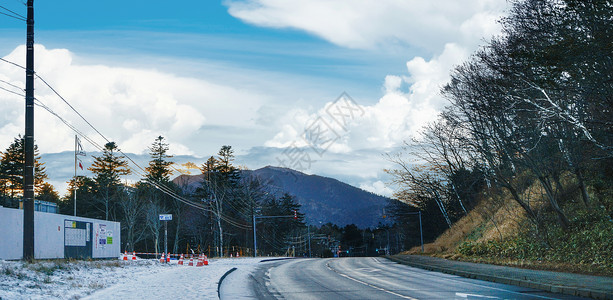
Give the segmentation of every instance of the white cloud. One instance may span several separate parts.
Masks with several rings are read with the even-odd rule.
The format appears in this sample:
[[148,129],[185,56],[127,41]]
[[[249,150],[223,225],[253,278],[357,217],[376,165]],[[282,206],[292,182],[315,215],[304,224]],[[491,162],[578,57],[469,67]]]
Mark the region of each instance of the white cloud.
[[[44,78],[92,124],[110,139],[116,141],[124,151],[142,153],[159,134],[168,138],[173,154],[187,154],[200,153],[199,149],[194,149],[206,138],[197,135],[202,126],[234,126],[247,129],[253,125],[258,116],[257,111],[264,101],[258,93],[199,79],[182,77],[154,70],[79,64],[74,63],[75,55],[66,49],[48,49],[41,45],[36,45],[35,67],[38,74]],[[42,152],[47,153],[69,150],[74,147],[74,133],[58,119],[38,106],[35,110],[35,139]],[[23,97],[0,90],[0,104],[3,108],[0,117],[0,145],[7,145],[19,134],[23,132]],[[69,122],[101,144],[105,144],[103,140],[91,129],[38,79],[35,83],[36,97]],[[18,86],[24,86],[24,70],[2,62],[0,66],[0,79]],[[3,58],[25,66],[24,46],[20,46]],[[83,145],[90,150],[94,150],[92,146]],[[2,87],[11,88],[6,83]]]
[[445,102],[439,92],[440,88],[449,80],[449,72],[453,66],[469,55],[468,51],[454,44],[447,44],[442,54],[428,61],[420,57],[416,57],[407,63],[408,75],[402,77],[393,75],[387,76],[383,87],[386,94],[373,105],[361,105],[365,114],[353,117],[347,127],[342,127],[335,123],[326,113],[326,108],[333,103],[328,101],[325,106],[313,112],[309,112],[305,110],[295,110],[280,120],[284,121],[278,134],[264,144],[269,147],[289,147],[294,141],[296,146],[303,147],[309,146],[303,135],[320,116],[327,121],[326,125],[335,133],[340,134],[340,139],[331,134],[328,138],[335,140],[334,144],[328,148],[329,152],[340,153],[363,149],[388,149],[401,146],[403,142],[417,134],[422,127],[429,122],[434,121]]
[[[345,153],[361,149],[390,149],[398,146],[418,133],[422,126],[436,119],[437,115],[445,104],[439,90],[448,80],[451,69],[465,59],[483,41],[500,30],[496,20],[500,17],[507,4],[505,0],[486,0],[462,1],[451,0],[431,1],[406,0],[400,1],[386,1],[364,0],[359,1],[339,0],[288,1],[282,0],[242,0],[225,2],[232,15],[246,22],[260,26],[279,28],[291,28],[305,31],[344,47],[370,49],[374,51],[378,48],[397,45],[423,48],[434,54],[432,58],[413,57],[406,63],[407,73],[386,76],[382,89],[384,94],[375,104],[362,106],[363,114],[353,118],[350,124],[342,128],[333,122],[328,127],[334,133],[327,137],[335,142],[325,149],[330,152]],[[309,143],[304,138],[304,134],[320,116],[325,118],[328,102],[325,106],[315,109],[294,111],[287,115],[277,127],[281,130],[264,145],[270,147],[286,147],[290,146],[307,147]]]
[[471,1],[441,0],[434,1],[412,0],[379,1],[375,0],[321,0],[299,1],[275,0],[228,0],[226,4],[231,15],[246,22],[260,26],[278,28],[290,28],[302,30],[344,47],[368,49],[380,46],[389,46],[399,44],[422,48],[436,52],[446,43],[455,42],[472,44],[484,36],[489,36],[497,30],[494,21],[506,6],[506,0],[475,0]]
[[375,194],[384,196],[391,197],[393,193],[393,190],[388,187],[385,183],[379,180],[378,181],[365,183],[360,184],[360,188]]

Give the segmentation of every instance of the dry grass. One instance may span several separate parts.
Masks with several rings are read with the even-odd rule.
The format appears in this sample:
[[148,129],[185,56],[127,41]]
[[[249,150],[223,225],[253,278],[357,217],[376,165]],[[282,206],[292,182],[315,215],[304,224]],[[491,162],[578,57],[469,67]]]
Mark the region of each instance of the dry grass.
[[[495,239],[499,240],[508,238],[516,235],[521,228],[521,224],[525,221],[525,215],[523,209],[515,202],[509,199],[506,194],[499,199],[487,199],[479,204],[465,217],[456,222],[433,242],[424,245],[424,252],[427,254],[448,257],[458,256],[455,251],[459,245],[466,241],[473,241],[482,242]],[[421,254],[421,247],[417,246],[404,253],[406,254]]]

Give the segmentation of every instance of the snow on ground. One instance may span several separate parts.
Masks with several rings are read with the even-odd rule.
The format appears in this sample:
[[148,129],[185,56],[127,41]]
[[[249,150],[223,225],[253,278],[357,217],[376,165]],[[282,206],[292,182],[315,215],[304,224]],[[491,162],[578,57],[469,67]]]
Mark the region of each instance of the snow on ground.
[[[242,278],[247,278],[250,273],[257,268],[258,262],[266,258],[226,258],[210,260],[208,266],[199,267],[178,265],[176,261],[166,264],[162,264],[155,260],[146,260],[126,261],[118,260],[84,261],[73,261],[57,260],[29,263],[18,261],[0,261],[0,299],[125,299],[217,299],[217,282],[229,270],[235,267]],[[247,295],[249,288],[247,282],[233,279],[232,285],[235,290]]]

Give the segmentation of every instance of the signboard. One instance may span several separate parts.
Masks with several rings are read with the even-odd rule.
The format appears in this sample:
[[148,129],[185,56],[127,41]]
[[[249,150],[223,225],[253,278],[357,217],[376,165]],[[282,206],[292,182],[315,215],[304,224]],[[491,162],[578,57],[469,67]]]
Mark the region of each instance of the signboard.
[[86,258],[91,257],[92,249],[92,241],[91,237],[92,231],[92,223],[74,220],[64,219],[64,248],[65,258]]
[[159,216],[159,220],[162,221],[168,221],[172,220],[172,214],[160,214]]

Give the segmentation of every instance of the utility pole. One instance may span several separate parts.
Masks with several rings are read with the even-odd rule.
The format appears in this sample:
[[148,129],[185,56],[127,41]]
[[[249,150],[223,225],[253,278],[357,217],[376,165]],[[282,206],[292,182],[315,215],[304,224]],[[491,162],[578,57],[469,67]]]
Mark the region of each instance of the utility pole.
[[297,212],[298,211],[294,210],[294,215],[274,216],[259,216],[253,215],[253,226],[254,246],[254,257],[257,257],[257,242],[256,223],[256,219],[278,218],[292,218],[297,219]]
[[253,219],[253,223],[252,221],[253,229],[253,234],[254,252],[254,257],[257,257],[257,244],[256,227],[256,218],[255,213],[254,211],[252,215]]
[[23,260],[30,260],[34,259],[34,17],[33,0],[27,0],[27,30],[26,53],[26,89],[25,126],[24,147],[25,153],[23,207],[23,222],[24,226],[23,235]]
[[310,229],[310,225],[307,224],[307,230],[308,240],[309,254],[309,258],[313,257],[312,256],[311,251],[311,240]]
[[78,189],[77,180],[77,160],[78,142],[78,138],[76,134],[75,137],[75,145],[74,164],[75,162],[74,171],[74,216],[78,215],[77,214],[77,187]]

